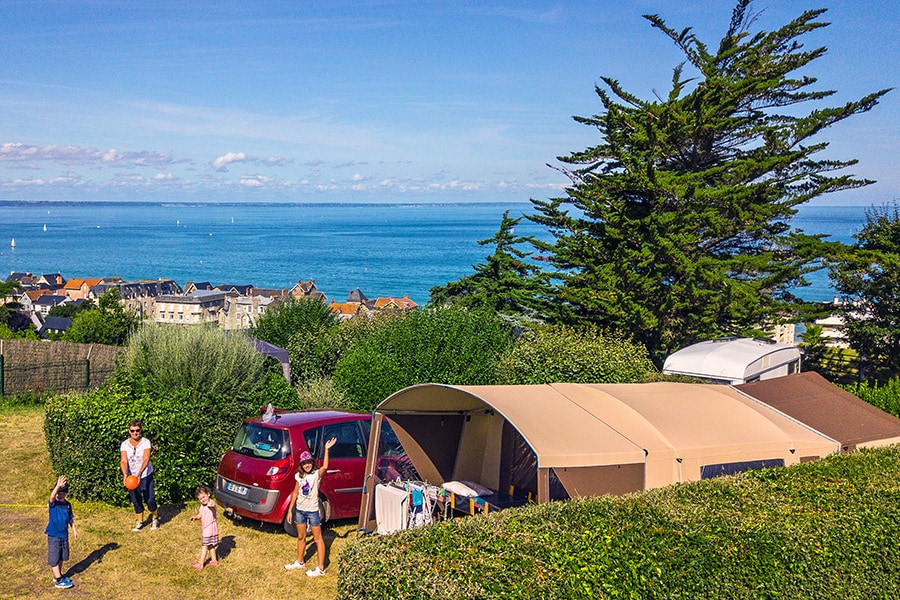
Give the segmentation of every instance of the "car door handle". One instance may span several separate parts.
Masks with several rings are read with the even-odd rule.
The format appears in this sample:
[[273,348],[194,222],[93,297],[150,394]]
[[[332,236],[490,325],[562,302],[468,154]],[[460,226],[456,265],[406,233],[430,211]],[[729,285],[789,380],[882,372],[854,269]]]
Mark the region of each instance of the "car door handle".
[[339,473],[342,471],[339,469],[328,469],[325,474],[330,474]]

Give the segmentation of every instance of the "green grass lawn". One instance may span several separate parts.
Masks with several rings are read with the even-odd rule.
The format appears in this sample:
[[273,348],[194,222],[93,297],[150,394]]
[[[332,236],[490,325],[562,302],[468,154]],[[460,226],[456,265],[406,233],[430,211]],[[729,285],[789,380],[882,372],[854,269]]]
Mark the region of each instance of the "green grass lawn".
[[356,535],[356,521],[342,521],[325,529],[325,538],[329,553],[329,573],[324,577],[310,579],[301,571],[286,572],[282,566],[296,558],[296,540],[273,526],[260,527],[250,520],[237,524],[219,515],[220,544],[219,549],[220,565],[198,572],[190,566],[198,559],[200,531],[199,524],[188,519],[197,511],[197,502],[160,507],[161,528],[132,533],[133,515],[131,508],[118,508],[71,498],[80,539],[70,539],[71,558],[64,566],[76,587],[63,591],[53,587],[50,569],[46,563],[47,500],[55,481],[43,438],[43,408],[19,408],[0,411],[0,570],[0,598],[55,598],[61,595],[74,598],[109,599],[131,597],[166,600],[203,598],[268,599],[307,597],[326,599],[337,596],[337,556],[345,542]]

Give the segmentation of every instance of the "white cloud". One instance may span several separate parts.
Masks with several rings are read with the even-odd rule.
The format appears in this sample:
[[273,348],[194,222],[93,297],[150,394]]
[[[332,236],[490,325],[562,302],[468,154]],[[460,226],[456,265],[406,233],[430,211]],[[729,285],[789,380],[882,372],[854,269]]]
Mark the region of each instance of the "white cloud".
[[121,152],[115,149],[101,151],[93,147],[85,148],[74,146],[59,146],[55,145],[39,146],[25,144],[17,142],[10,142],[0,145],[0,162],[15,163],[29,162],[33,163],[50,162],[68,166],[79,165],[93,165],[102,164],[116,166],[145,166],[158,168],[176,163],[191,162],[184,159],[176,160],[169,154],[151,151]]
[[264,176],[260,175],[244,175],[239,179],[239,184],[246,187],[262,187],[267,184],[272,180]]
[[236,152],[228,152],[228,153],[215,159],[212,164],[213,168],[218,171],[224,171],[228,165],[234,162],[242,162],[246,160],[246,155],[242,152],[234,153]]

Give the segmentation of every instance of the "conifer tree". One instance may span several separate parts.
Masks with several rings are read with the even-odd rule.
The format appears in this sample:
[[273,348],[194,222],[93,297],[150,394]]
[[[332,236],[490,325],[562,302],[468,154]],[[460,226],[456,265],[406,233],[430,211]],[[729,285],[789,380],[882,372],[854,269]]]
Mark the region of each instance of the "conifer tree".
[[432,305],[450,304],[470,308],[485,308],[518,321],[544,321],[547,301],[552,291],[546,276],[541,274],[539,267],[529,258],[530,252],[522,247],[532,248],[533,241],[530,237],[516,236],[514,230],[522,218],[511,218],[506,210],[502,217],[499,230],[490,238],[477,242],[483,246],[493,245],[494,250],[484,263],[473,265],[474,273],[444,285],[433,287],[430,292]]
[[842,305],[846,334],[851,346],[860,352],[875,373],[886,377],[900,375],[900,208],[896,203],[891,207],[873,208],[867,211],[864,227],[855,236],[856,244],[832,265],[830,273],[836,288],[849,301]]
[[[564,197],[544,201],[531,200],[537,213],[527,217],[549,229],[553,241],[537,243],[561,278],[557,300],[571,308],[578,319],[628,333],[645,345],[659,364],[669,352],[696,341],[724,335],[754,334],[797,311],[799,301],[789,290],[807,284],[803,276],[823,266],[821,260],[840,245],[789,227],[797,206],[821,195],[873,183],[843,171],[857,161],[813,158],[829,145],[816,134],[833,124],[873,108],[887,89],[831,109],[818,106],[834,91],[813,91],[814,78],[795,73],[826,52],[824,47],[806,50],[798,38],[828,25],[818,20],[825,10],[809,10],[776,31],[752,33],[751,0],[739,0],[718,50],[710,50],[689,28],[679,32],[667,26],[657,14],[644,17],[675,43],[696,75],[686,79],[684,63],[675,68],[669,95],[648,102],[624,90],[616,80],[605,76],[596,88],[603,110],[599,115],[574,119],[599,131],[603,140],[597,145],[560,158],[571,181]],[[810,102],[817,107],[801,115],[800,105]]]

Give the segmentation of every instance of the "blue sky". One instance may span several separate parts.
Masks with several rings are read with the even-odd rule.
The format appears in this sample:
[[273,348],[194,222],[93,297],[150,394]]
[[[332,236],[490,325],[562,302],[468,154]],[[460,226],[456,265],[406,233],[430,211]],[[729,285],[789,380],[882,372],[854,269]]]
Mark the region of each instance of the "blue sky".
[[[597,132],[572,120],[601,110],[594,86],[602,75],[617,78],[627,90],[644,99],[668,93],[672,70],[683,58],[670,41],[640,16],[657,12],[675,29],[691,26],[713,48],[727,27],[733,2],[640,0],[458,2],[342,0],[183,2],[141,2],[4,0],[0,5],[0,200],[40,200],[424,202],[513,201],[557,196],[568,180],[551,166],[557,157],[598,143]],[[829,7],[824,19],[833,25],[804,38],[807,47],[826,45],[830,52],[806,71],[820,79],[817,88],[838,91],[826,104],[835,105],[896,84],[900,70],[900,3],[895,0],[757,0],[758,27],[770,30],[810,8]],[[880,181],[876,185],[819,199],[818,204],[874,204],[900,199],[900,90],[893,91],[872,111],[825,130],[829,157],[860,159],[852,173]]]

